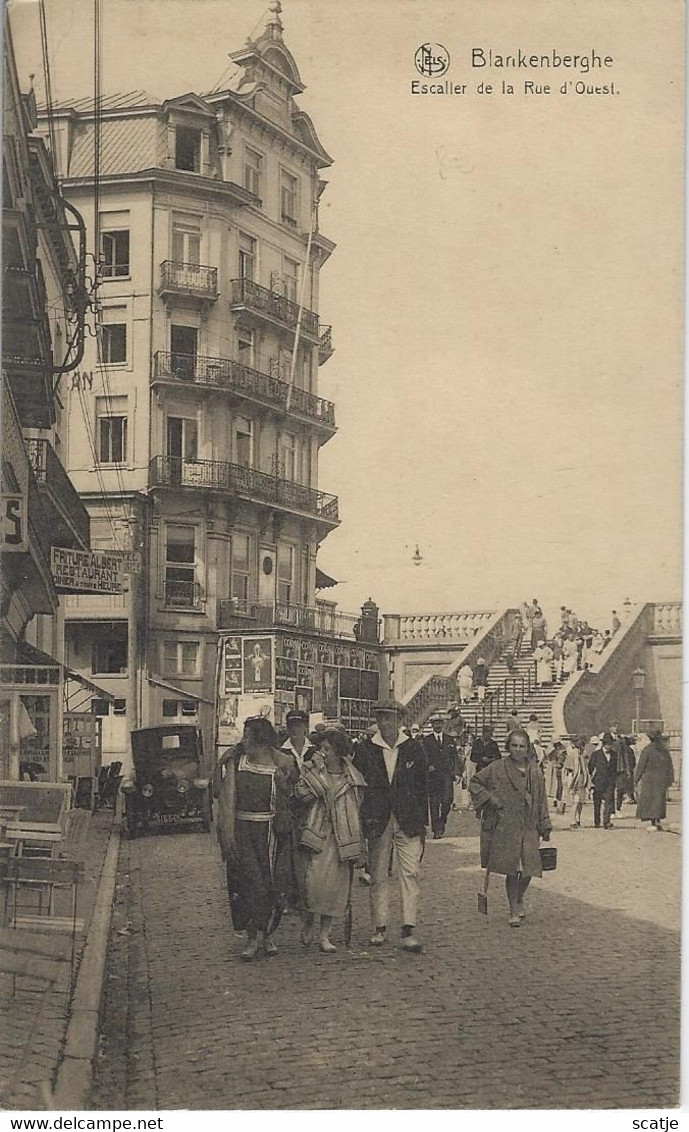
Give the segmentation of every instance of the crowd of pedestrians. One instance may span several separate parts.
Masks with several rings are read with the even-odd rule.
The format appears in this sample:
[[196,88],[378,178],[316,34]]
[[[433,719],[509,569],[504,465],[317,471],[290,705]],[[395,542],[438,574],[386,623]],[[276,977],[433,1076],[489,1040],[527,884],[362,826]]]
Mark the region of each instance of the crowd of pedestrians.
[[539,686],[563,682],[577,671],[597,667],[604,652],[622,626],[622,622],[616,610],[612,610],[610,628],[602,630],[593,627],[585,620],[580,619],[574,610],[562,605],[559,612],[559,624],[555,632],[549,633],[548,626],[537,598],[533,598],[530,602],[524,601],[520,608],[520,618],[516,623],[514,633],[515,643],[512,649],[508,648],[508,656],[517,657],[522,640],[528,640],[536,665],[536,682]]
[[326,723],[309,734],[307,713],[295,710],[288,713],[285,733],[279,737],[268,719],[259,716],[245,721],[242,741],[221,754],[214,780],[218,837],[225,866],[231,917],[235,932],[246,932],[245,960],[276,954],[275,932],[286,909],[301,913],[301,940],[306,948],[315,940],[324,955],[337,950],[330,934],[334,920],[344,920],[345,940],[350,939],[352,886],[357,866],[370,891],[371,947],[382,947],[387,941],[391,884],[400,885],[402,950],[417,953],[423,949],[417,933],[420,874],[427,824],[436,840],[444,837],[450,809],[470,804],[481,820],[481,862],[487,870],[505,875],[510,925],[518,928],[524,919],[524,895],[532,877],[540,875],[539,842],[549,840],[552,811],[572,814],[572,829],[580,829],[583,804],[592,797],[595,828],[613,829],[612,818],[627,798],[653,832],[661,829],[674,765],[660,732],[653,733],[637,758],[634,739],[621,735],[615,723],[603,735],[543,744],[535,716],[524,727],[515,708],[511,714],[505,749],[501,750],[489,725],[476,736],[463,723],[459,708],[433,716],[424,732],[405,724],[405,708],[392,699],[374,705],[375,725],[354,744],[339,723]]

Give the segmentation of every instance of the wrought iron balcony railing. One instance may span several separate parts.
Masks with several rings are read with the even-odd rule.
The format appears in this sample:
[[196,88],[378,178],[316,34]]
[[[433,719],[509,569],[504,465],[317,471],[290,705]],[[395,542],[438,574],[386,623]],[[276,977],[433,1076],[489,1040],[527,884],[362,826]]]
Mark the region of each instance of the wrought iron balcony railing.
[[162,294],[166,293],[181,294],[197,297],[211,301],[215,301],[218,297],[217,278],[217,268],[213,267],[167,260],[161,264],[161,281],[160,290]]
[[86,550],[90,547],[90,522],[89,515],[76,490],[49,441],[41,438],[29,438],[25,441],[30,463],[44,500],[48,503],[50,516],[54,520],[51,524],[51,533],[57,545],[76,546]]
[[319,364],[324,364],[331,356],[334,351],[332,340],[332,325],[327,325],[319,324],[319,346],[318,350],[319,356]]
[[[233,308],[242,306],[253,312],[267,316],[282,323],[292,329],[296,329],[299,316],[299,308],[298,304],[246,278],[231,280],[231,293],[230,304]],[[305,308],[302,313],[301,332],[315,340],[319,339],[318,314]]]
[[265,604],[251,603],[241,604],[234,600],[219,601],[218,614],[218,624],[221,629],[237,630],[251,628],[287,627],[296,631],[349,639],[358,639],[359,616],[330,609],[283,603]]
[[191,610],[199,609],[201,604],[201,589],[200,584],[192,580],[176,579],[166,579],[164,598],[166,606],[176,608]]
[[[260,372],[230,359],[206,356],[194,356],[158,350],[154,357],[154,378],[190,383],[213,388],[224,389],[274,405],[286,411],[288,398],[289,385],[278,377]],[[335,411],[334,404],[309,392],[293,387],[290,402],[290,410],[335,429]]]
[[189,460],[179,457],[155,456],[150,463],[149,482],[152,488],[188,488],[224,492],[241,495],[288,510],[309,514],[333,525],[339,522],[337,497],[297,483],[250,468],[228,462],[207,460]]

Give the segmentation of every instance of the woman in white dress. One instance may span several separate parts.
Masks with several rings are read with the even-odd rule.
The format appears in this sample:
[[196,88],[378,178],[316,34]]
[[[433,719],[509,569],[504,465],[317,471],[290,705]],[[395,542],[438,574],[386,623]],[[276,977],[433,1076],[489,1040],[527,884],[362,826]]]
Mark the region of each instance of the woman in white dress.
[[563,669],[565,678],[567,678],[577,671],[577,661],[578,651],[576,643],[572,638],[567,638],[563,643]]
[[552,669],[553,651],[550,647],[547,642],[542,642],[533,653],[533,657],[536,662],[536,681],[539,686],[552,684]]
[[470,665],[466,664],[459,669],[457,680],[460,703],[466,703],[471,700],[473,689],[473,673]]

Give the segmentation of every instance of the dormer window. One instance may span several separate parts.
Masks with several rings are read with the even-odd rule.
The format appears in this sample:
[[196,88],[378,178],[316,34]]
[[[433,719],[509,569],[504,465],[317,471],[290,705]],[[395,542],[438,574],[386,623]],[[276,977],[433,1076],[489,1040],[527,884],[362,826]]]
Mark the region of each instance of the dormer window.
[[200,173],[201,146],[201,131],[183,126],[177,126],[175,133],[175,169],[193,172]]

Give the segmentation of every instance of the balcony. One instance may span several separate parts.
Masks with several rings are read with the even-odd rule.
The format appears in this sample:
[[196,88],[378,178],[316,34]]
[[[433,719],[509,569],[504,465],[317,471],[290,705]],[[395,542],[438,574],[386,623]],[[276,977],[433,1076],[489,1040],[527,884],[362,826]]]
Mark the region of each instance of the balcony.
[[[231,290],[230,305],[232,309],[241,309],[295,331],[299,316],[299,308],[298,304],[248,279],[236,279],[231,281]],[[305,308],[302,312],[301,333],[317,342],[319,338],[318,314]]]
[[327,608],[278,603],[272,604],[242,604],[234,600],[218,602],[218,628],[234,631],[275,628],[288,628],[293,631],[354,640],[358,639],[359,616]]
[[18,414],[23,427],[50,427],[56,418],[51,381],[53,361],[50,328],[46,312],[47,295],[40,263],[36,260],[31,267],[5,266],[4,279],[2,323],[2,365],[9,379]]
[[321,521],[333,528],[339,524],[337,497],[282,478],[229,462],[204,460],[187,460],[179,457],[157,456],[150,462],[149,483],[150,488],[190,489],[226,493],[243,497],[286,511],[304,514]]
[[90,523],[89,516],[79,496],[49,441],[45,439],[28,438],[25,442],[31,466],[49,515],[51,544],[87,550],[90,546]]
[[161,263],[161,281],[159,291],[162,296],[184,297],[209,302],[214,302],[218,299],[217,276],[217,268],[168,260]]
[[165,581],[164,603],[167,608],[190,610],[199,610],[201,606],[201,587],[197,582],[190,580],[178,579]]
[[[274,376],[262,373],[232,360],[219,357],[185,355],[158,350],[154,357],[154,380],[170,381],[233,392],[244,398],[249,398],[286,412],[290,385]],[[289,411],[325,427],[331,433],[335,431],[335,413],[334,404],[309,392],[293,387],[290,402]]]
[[332,325],[327,325],[319,324],[319,344],[318,351],[319,365],[323,365],[332,356],[334,349],[332,342]]

